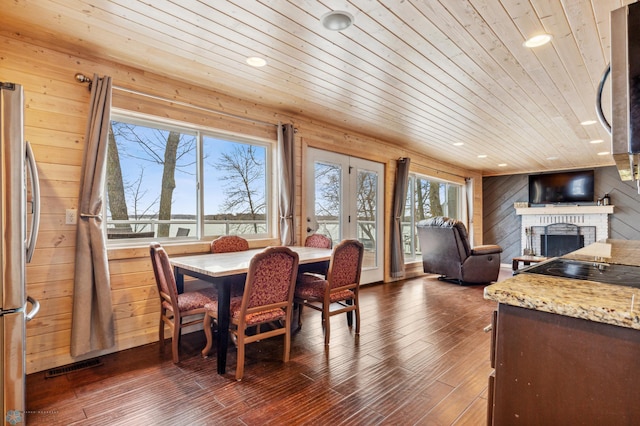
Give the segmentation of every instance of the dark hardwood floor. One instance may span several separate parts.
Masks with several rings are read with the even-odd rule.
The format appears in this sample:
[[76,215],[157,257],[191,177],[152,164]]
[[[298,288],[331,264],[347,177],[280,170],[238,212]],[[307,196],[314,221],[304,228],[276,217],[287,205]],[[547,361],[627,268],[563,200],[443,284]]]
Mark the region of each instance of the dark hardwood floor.
[[[205,360],[198,354],[204,345],[204,334],[198,331],[184,336],[181,343],[181,363],[173,365],[169,343],[161,354],[157,343],[101,357],[103,365],[47,379],[44,371],[27,376],[27,424],[66,425],[262,425],[268,424],[397,425],[482,425],[486,423],[486,414],[490,335],[482,330],[489,322],[496,303],[483,300],[483,286],[463,286],[439,281],[431,276],[389,284],[365,286],[361,289],[362,323],[360,336],[354,336],[342,316],[332,317],[331,344],[325,351],[319,313],[308,309],[303,312],[303,327],[292,336],[291,362],[282,363],[282,338],[274,338],[247,346],[244,380],[235,382],[235,348],[229,350],[227,375],[216,375],[215,354]],[[503,269],[501,279],[511,276],[511,270]]]

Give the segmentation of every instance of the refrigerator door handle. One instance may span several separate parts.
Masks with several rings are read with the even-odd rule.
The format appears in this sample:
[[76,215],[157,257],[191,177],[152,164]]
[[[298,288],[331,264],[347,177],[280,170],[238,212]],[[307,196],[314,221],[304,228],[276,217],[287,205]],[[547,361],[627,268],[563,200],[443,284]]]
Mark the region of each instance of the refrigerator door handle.
[[26,244],[26,263],[30,262],[34,253],[36,244],[37,236],[39,230],[40,214],[40,192],[37,168],[35,158],[30,144],[27,140],[26,145],[26,162],[31,176],[33,216],[31,223],[31,232],[29,236],[29,240]]
[[32,309],[25,316],[26,321],[30,321],[31,320],[36,316],[39,311],[40,307],[40,303],[36,300],[29,296],[27,296],[27,301],[32,304]]

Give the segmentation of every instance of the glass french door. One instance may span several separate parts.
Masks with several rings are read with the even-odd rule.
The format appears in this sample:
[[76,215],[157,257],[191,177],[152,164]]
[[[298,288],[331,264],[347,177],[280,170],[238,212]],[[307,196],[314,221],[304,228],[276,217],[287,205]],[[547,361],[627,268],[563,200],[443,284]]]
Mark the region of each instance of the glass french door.
[[335,244],[346,238],[355,238],[362,242],[365,248],[361,283],[383,281],[383,209],[384,169],[383,164],[321,150],[308,148],[306,186],[307,235],[317,232],[330,236]]

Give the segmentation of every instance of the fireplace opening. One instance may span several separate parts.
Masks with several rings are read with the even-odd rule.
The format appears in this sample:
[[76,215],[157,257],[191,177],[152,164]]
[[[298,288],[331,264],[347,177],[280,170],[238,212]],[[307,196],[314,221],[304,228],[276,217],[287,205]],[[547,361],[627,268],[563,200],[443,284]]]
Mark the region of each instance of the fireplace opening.
[[543,235],[541,238],[541,252],[544,257],[558,257],[584,247],[584,235]]
[[555,223],[544,227],[543,231],[540,235],[540,255],[547,257],[556,257],[569,253],[585,246],[585,235],[589,243],[593,242],[591,235],[593,232],[593,240],[595,240],[595,231],[594,227],[582,227],[577,225],[566,223]]

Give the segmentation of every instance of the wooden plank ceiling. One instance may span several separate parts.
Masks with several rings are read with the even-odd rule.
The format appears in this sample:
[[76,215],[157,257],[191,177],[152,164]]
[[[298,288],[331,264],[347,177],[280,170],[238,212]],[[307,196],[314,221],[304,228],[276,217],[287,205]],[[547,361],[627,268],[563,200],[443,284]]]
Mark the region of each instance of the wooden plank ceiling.
[[[609,151],[610,137],[599,124],[581,126],[583,120],[596,120],[595,105],[596,91],[609,57],[609,13],[631,0],[289,0],[143,0],[13,0],[3,2],[0,28],[55,41],[62,48],[85,52],[267,105],[273,109],[330,122],[489,175],[612,165],[611,155],[597,155]],[[343,10],[354,16],[354,25],[341,32],[325,30],[319,19],[330,10]],[[554,35],[550,44],[533,49],[524,48],[523,40],[542,31]],[[262,56],[269,63],[263,68],[252,68],[244,62],[250,56]],[[605,107],[608,111],[609,96],[606,84]],[[602,138],[603,143],[589,143]]]

